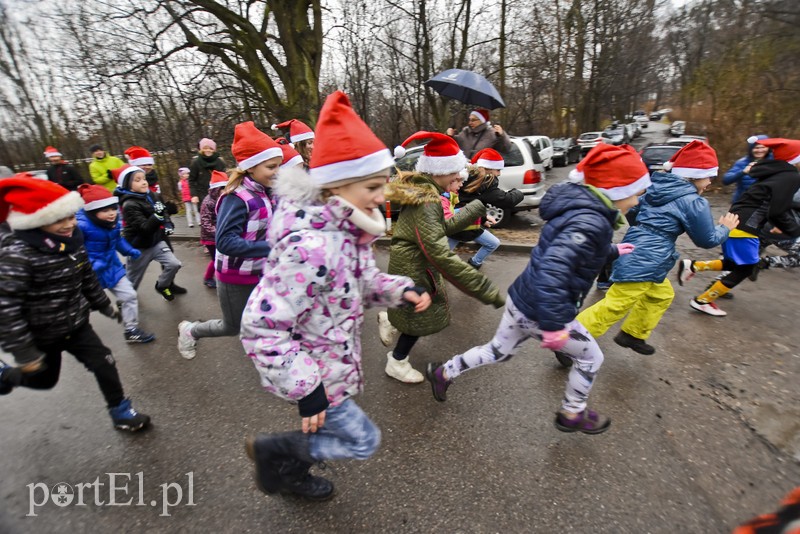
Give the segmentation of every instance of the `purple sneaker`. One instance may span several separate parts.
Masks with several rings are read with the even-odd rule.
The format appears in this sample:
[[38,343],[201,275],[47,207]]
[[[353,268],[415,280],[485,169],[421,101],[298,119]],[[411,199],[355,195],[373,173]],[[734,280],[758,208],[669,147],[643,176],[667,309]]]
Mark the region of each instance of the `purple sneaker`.
[[437,401],[442,402],[446,401],[446,391],[453,381],[444,379],[444,367],[438,362],[432,362],[427,365],[426,372],[426,377],[431,384],[433,396]]
[[599,434],[605,432],[610,426],[611,422],[608,417],[603,416],[592,410],[587,409],[579,413],[577,418],[571,419],[564,416],[561,411],[557,412],[555,420],[555,425],[558,430],[564,432],[574,432],[579,431],[588,434]]

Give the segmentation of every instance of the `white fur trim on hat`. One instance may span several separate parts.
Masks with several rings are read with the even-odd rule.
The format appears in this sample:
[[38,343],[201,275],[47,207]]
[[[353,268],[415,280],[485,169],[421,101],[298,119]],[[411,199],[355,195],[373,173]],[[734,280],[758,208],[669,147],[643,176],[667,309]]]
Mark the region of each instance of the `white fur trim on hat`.
[[428,156],[423,153],[419,158],[416,164],[416,171],[436,176],[451,174],[459,172],[467,166],[467,159],[460,150],[457,154],[450,156],[444,156],[436,157]]
[[608,189],[597,187],[597,189],[601,191],[612,201],[621,200],[636,194],[650,186],[651,182],[649,173],[646,173],[635,181],[627,185]]
[[585,176],[583,172],[577,170],[577,168],[574,168],[569,172],[567,181],[570,183],[580,184],[584,182]]
[[402,145],[399,145],[394,148],[393,155],[394,153],[394,158],[397,159],[404,157],[407,151],[406,150]]
[[668,171],[674,174],[689,179],[694,179],[713,178],[718,175],[719,167],[715,167],[706,169],[686,167],[673,167],[670,165],[671,169]]
[[357,159],[340,161],[317,167],[310,168],[310,174],[316,183],[322,185],[342,180],[353,177],[367,176],[382,170],[390,168],[394,165],[394,161],[389,150],[385,148]]
[[287,161],[283,162],[280,167],[283,169],[295,166],[296,165],[302,164],[304,160],[303,160],[302,156],[298,154],[292,158]]
[[100,209],[114,204],[118,204],[119,200],[116,196],[109,197],[93,201],[85,204],[83,209],[86,211],[92,211]]
[[313,131],[308,131],[310,132],[306,132],[295,135],[291,135],[290,138],[291,142],[294,143],[305,140],[310,139],[314,139],[315,135]]
[[237,167],[242,170],[246,171],[267,160],[277,157],[282,157],[282,151],[278,145],[267,149],[244,160],[237,163]]
[[482,115],[484,114],[482,114],[476,110],[474,110],[470,112],[470,116],[474,116],[479,120],[481,124],[487,122],[487,118]]
[[10,210],[7,217],[7,222],[10,227],[15,230],[28,230],[49,225],[75,214],[85,204],[80,194],[75,191],[71,191],[38,210],[32,213],[23,213]]
[[475,166],[486,168],[486,169],[501,170],[504,168],[504,160],[493,160],[485,159],[481,158],[476,161]]
[[128,161],[129,164],[134,166],[145,165],[154,165],[154,159],[151,157],[142,157],[140,158],[136,158]]

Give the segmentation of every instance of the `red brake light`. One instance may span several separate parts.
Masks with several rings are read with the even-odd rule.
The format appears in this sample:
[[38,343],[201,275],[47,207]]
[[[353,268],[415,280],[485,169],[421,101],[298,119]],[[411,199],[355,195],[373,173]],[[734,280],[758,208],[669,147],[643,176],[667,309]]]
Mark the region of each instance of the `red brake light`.
[[540,183],[541,179],[541,174],[538,170],[530,169],[525,172],[523,179],[523,184],[530,185],[536,184]]

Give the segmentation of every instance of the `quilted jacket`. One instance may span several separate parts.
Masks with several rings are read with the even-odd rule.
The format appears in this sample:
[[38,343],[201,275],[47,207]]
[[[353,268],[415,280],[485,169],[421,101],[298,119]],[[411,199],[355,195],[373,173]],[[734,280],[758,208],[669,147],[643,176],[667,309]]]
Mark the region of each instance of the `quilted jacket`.
[[62,252],[52,241],[44,239],[40,245],[36,246],[17,237],[3,224],[0,229],[0,345],[4,351],[13,354],[18,365],[40,358],[41,353],[36,347],[54,342],[82,326],[89,320],[90,309],[100,310],[111,305],[92,268],[85,248],[81,246],[73,253]]
[[612,244],[613,231],[616,226],[623,224],[620,213],[603,194],[586,186],[569,183],[562,183],[551,187],[542,199],[539,209],[540,215],[546,222],[542,230],[538,244],[531,252],[531,259],[525,269],[509,288],[509,296],[520,311],[531,320],[536,321],[542,330],[551,331],[561,330],[574,319],[597,274],[606,261],[618,258],[618,251]]
[[445,284],[445,279],[467,294],[495,307],[503,307],[505,300],[499,289],[487,278],[461,259],[449,249],[446,236],[461,230],[485,214],[485,206],[478,200],[465,206],[452,218],[445,222],[440,196],[443,191],[428,175],[415,173],[402,180],[391,182],[387,189],[386,198],[402,205],[399,219],[393,228],[388,273],[407,276],[414,280],[415,285],[424,287],[432,296],[432,303],[425,312],[417,313],[405,308],[387,310],[390,321],[400,332],[416,336],[426,336],[440,331],[449,325],[450,316]]

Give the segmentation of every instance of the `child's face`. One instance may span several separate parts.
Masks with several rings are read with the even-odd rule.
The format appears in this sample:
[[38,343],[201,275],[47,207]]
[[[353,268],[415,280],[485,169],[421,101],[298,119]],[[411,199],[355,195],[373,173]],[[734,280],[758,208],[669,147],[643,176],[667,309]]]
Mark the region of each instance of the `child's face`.
[[266,187],[270,187],[273,180],[279,168],[282,161],[282,157],[275,157],[260,163],[248,171],[253,180]]
[[208,146],[204,146],[200,148],[200,153],[205,156],[209,157],[215,153],[215,151],[212,147]]
[[635,194],[620,200],[613,201],[613,203],[618,210],[624,215],[632,208],[638,205],[638,197],[645,192],[643,190]]
[[483,167],[479,167],[479,170],[482,176],[487,174],[494,177],[498,177],[501,173],[501,170],[495,169],[488,169]]
[[75,214],[64,218],[52,224],[40,227],[43,232],[49,233],[65,237],[71,237],[77,224]]
[[145,172],[146,173],[151,171],[153,167],[153,165],[151,164],[143,164],[138,166],[143,169]]
[[369,214],[384,202],[384,187],[388,178],[388,172],[385,176],[380,176],[348,184],[330,189],[332,193],[341,197],[349,202],[365,213]]
[[711,178],[701,178],[703,179],[691,180],[695,186],[697,190],[698,194],[702,194],[711,183]]
[[112,222],[116,221],[118,214],[118,210],[117,206],[110,206],[97,211],[95,215],[98,219],[107,222]]
[[130,190],[136,193],[146,193],[149,189],[149,187],[144,172],[137,171],[131,179]]
[[752,150],[753,157],[757,159],[763,159],[767,154],[769,150],[766,146],[759,144],[755,144]]

